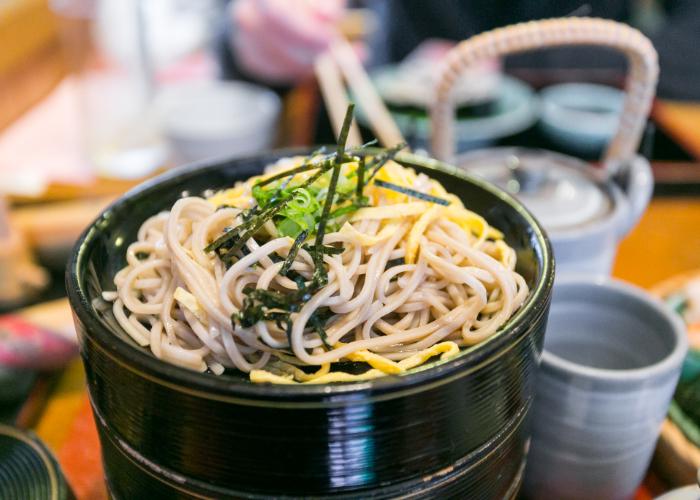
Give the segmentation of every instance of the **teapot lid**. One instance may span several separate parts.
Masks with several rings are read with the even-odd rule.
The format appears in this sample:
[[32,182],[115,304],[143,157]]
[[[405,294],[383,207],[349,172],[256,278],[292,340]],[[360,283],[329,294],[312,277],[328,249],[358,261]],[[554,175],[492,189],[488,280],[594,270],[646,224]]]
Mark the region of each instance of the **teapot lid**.
[[595,222],[611,214],[612,203],[609,193],[604,187],[602,176],[592,169],[584,162],[571,157],[542,150],[519,148],[494,148],[472,152],[460,157],[459,165],[467,171],[495,184],[516,197],[529,209],[548,231],[554,231],[571,229]]

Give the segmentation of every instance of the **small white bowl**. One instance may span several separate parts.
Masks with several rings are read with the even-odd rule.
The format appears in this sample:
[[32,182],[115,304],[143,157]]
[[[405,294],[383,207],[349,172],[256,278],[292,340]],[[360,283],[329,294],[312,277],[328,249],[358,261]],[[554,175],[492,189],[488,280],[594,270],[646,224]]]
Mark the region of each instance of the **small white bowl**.
[[579,83],[569,83],[547,87],[541,91],[541,127],[546,136],[554,143],[574,153],[589,155],[598,155],[614,135],[618,127],[623,103],[624,93],[616,88],[597,84]]
[[177,161],[188,162],[223,156],[238,156],[260,152],[272,146],[276,135],[281,106],[280,98],[268,89],[244,82],[202,81],[174,85],[164,89],[157,98],[164,131]]

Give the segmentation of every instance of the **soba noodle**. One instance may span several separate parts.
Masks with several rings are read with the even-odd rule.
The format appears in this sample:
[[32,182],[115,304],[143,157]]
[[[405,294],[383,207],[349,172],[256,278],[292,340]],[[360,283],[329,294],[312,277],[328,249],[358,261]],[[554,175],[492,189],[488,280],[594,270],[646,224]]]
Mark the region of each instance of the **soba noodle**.
[[[296,383],[321,383],[361,380],[405,372],[438,355],[445,359],[457,354],[460,347],[476,344],[493,335],[519,308],[529,292],[524,279],[515,271],[516,253],[482,217],[464,208],[458,197],[448,194],[438,182],[391,161],[380,169],[377,178],[449,201],[448,207],[371,184],[364,188],[370,205],[336,218],[323,237],[323,245],[342,249],[342,253],[322,254],[328,281],[289,315],[289,326],[267,319],[248,326],[233,321],[246,305],[246,298],[251,289],[293,293],[304,283],[279,274],[295,239],[281,235],[271,220],[248,239],[235,260],[227,263],[206,248],[219,236],[243,223],[244,211],[255,205],[252,189],[258,181],[305,162],[305,158],[289,158],[269,167],[264,175],[208,197],[188,196],[177,201],[170,210],[146,219],[126,252],[127,265],[115,277],[116,292],[104,292],[104,299],[112,302],[114,317],[128,335],[141,346],[148,346],[157,358],[189,369],[220,374],[229,367],[248,373],[253,382]],[[314,261],[310,246],[301,246],[291,264],[291,271],[304,282],[312,280]],[[343,164],[344,175],[350,179],[358,167],[357,161]],[[327,319],[321,335],[316,316],[321,310]],[[313,171],[295,174],[294,181],[308,179]],[[343,371],[351,363],[336,365],[340,362],[355,362],[353,372]],[[366,369],[357,373],[358,363]]]

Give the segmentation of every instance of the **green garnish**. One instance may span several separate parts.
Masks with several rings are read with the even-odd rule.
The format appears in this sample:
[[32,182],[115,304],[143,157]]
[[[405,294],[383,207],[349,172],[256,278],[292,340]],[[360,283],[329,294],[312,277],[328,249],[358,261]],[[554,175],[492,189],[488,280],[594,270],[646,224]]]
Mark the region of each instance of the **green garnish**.
[[314,261],[315,267],[313,275],[313,282],[321,286],[325,286],[327,282],[327,272],[323,262],[323,239],[325,235],[326,226],[333,202],[340,172],[340,168],[344,157],[346,143],[353,117],[354,104],[350,104],[347,109],[346,113],[339,137],[336,156],[336,160],[333,165],[332,175],[325,202],[321,216],[318,222],[314,251],[312,255]]
[[337,158],[342,159],[345,152],[345,148],[347,141],[351,124],[354,117],[354,103],[350,103],[348,106],[341,129],[338,140],[337,149]]
[[280,270],[280,275],[286,276],[292,265],[304,240],[308,237],[309,231],[305,230],[298,235],[289,251],[287,256],[281,269]]
[[[336,247],[329,245],[323,245],[321,250],[325,254],[332,255],[336,255],[344,253],[344,249],[340,247]],[[301,247],[308,252],[311,253],[314,251],[315,246],[310,246],[309,244],[305,244]]]
[[313,315],[310,319],[311,324],[318,334],[324,346],[328,351],[332,350],[332,346],[329,344],[327,334],[325,330],[325,321],[317,315]]
[[338,208],[332,211],[329,215],[330,220],[347,215],[356,211],[360,208],[367,206],[366,199],[365,197],[364,203],[360,204],[352,203],[349,205]]
[[361,157],[359,165],[357,171],[357,179],[356,190],[355,197],[357,201],[363,198],[364,183],[365,161],[365,157]]
[[[349,161],[357,161],[359,165],[356,170],[337,178],[331,203],[332,210],[327,219],[331,220],[347,215],[360,208],[367,205],[367,199],[363,194],[363,189],[367,185],[366,178],[367,165],[364,156],[355,157],[356,153],[363,153],[363,149],[374,142],[370,142],[357,149],[346,149],[345,145],[352,117],[350,106],[348,113],[339,137],[336,151],[325,155],[321,158],[313,157],[300,166],[281,172],[256,183],[252,189],[252,194],[261,211],[291,197],[298,200],[303,196],[303,203],[291,203],[270,217],[265,213],[265,220],[272,219],[280,235],[295,238],[304,230],[309,230],[311,235],[316,228],[322,227],[321,221],[323,214],[321,206],[328,198],[327,194],[333,179],[328,179],[326,172]],[[402,144],[379,154],[370,164],[372,176],[388,161],[394,158],[397,152],[406,145]],[[320,170],[313,177],[313,182],[307,181],[300,186],[290,186],[292,179],[299,173],[315,170]],[[280,186],[265,187],[284,179]],[[302,186],[306,190],[300,194],[296,191]],[[343,204],[352,200],[347,206]]]
[[365,185],[369,183],[379,171],[388,161],[393,160],[400,150],[406,147],[406,143],[400,143],[392,148],[386,150],[373,158],[373,162],[368,168],[370,175],[365,181]]
[[[205,251],[214,251],[226,265],[246,250],[245,245],[249,239],[257,234],[266,222],[272,221],[280,235],[295,238],[285,258],[276,254],[269,255],[274,262],[284,261],[279,273],[296,282],[297,289],[289,291],[265,290],[249,286],[244,289],[243,308],[231,317],[232,323],[248,329],[260,321],[272,321],[287,334],[291,347],[292,314],[297,313],[328,281],[324,255],[340,255],[345,251],[341,246],[325,245],[323,241],[327,228],[336,227],[343,222],[342,218],[367,205],[369,200],[364,194],[364,189],[382,167],[406,146],[402,144],[377,154],[372,160],[366,162],[364,148],[374,143],[369,143],[358,149],[346,149],[346,143],[353,116],[354,104],[348,107],[338,139],[336,151],[328,154],[318,150],[300,166],[275,174],[255,184],[251,191],[257,205],[240,213],[241,223],[223,234],[206,247]],[[332,314],[327,307],[316,311],[308,320],[309,327],[317,332],[322,343],[327,349],[331,349],[325,329]],[[301,248],[310,253],[314,267],[310,281],[291,268]],[[358,168],[341,176],[343,164],[358,161]],[[316,171],[302,183],[293,183],[296,174]],[[313,234],[313,243],[304,243]]]
[[403,265],[405,264],[405,260],[402,256],[398,258],[394,259],[388,261],[386,266],[385,269],[388,269],[396,266]]
[[450,201],[425,193],[406,187],[377,179],[374,181],[374,185],[400,193],[412,197],[433,203],[445,206],[450,206]]
[[327,171],[331,169],[335,162],[324,162],[316,173],[299,186],[281,194],[276,190],[273,196],[269,198],[270,206],[263,207],[259,205],[243,213],[242,217],[244,222],[227,232],[205,247],[205,251],[215,251],[225,261],[229,262],[243,246],[267,221],[272,219],[277,213],[284,209],[294,196],[297,190],[306,188],[311,185]]
[[[335,153],[324,154],[325,147],[322,147],[311,153],[310,157],[311,159],[306,161],[300,166],[278,173],[256,183],[255,187],[261,187],[277,180],[289,177],[307,171],[319,168],[319,163],[334,159],[337,155],[337,152]],[[361,147],[348,150],[346,151],[351,154],[363,152],[366,148],[376,144],[377,143],[376,139],[363,144]],[[316,158],[317,156],[323,154],[322,158]]]
[[301,188],[294,190],[291,200],[287,204],[285,208],[279,212],[279,216],[283,218],[277,225],[278,232],[282,236],[286,236],[295,237],[304,232],[308,233],[314,230],[317,220],[321,213],[321,207],[315,197],[310,193],[308,189]]
[[293,168],[271,176],[263,180],[259,181],[254,185],[254,189],[267,185],[277,180],[289,177],[291,178],[298,173],[306,172],[307,171],[317,169],[321,166],[318,164],[331,159],[335,156],[331,154],[332,155],[327,155],[320,161],[317,159],[316,161],[312,160],[306,162],[300,166]]
[[[279,291],[250,288],[244,291],[245,297],[242,310],[232,316],[232,323],[238,323],[243,327],[249,327],[260,321],[274,321],[280,328],[285,330],[289,339],[292,323],[291,314],[299,311],[315,292],[327,284],[327,271],[323,262],[323,255],[342,253],[344,249],[322,244],[326,226],[331,215],[342,164],[347,160],[345,146],[352,118],[353,105],[348,108],[335,155],[326,162],[315,166],[319,171],[300,186],[289,187],[288,183],[273,190],[262,190],[263,183],[255,184],[253,194],[258,204],[258,212],[242,224],[244,230],[235,229],[224,235],[210,245],[225,260],[230,259],[265,222],[276,216],[280,218],[276,227],[281,234],[291,235],[296,231],[295,240],[280,271],[284,275],[291,274],[290,269],[304,241],[312,230],[316,229],[314,247],[304,246],[312,255],[314,269],[311,281],[307,283],[299,274],[295,272],[296,291],[283,293]],[[333,169],[327,189],[322,210],[311,190],[312,183],[327,171]],[[308,322],[318,333],[323,344],[330,350],[324,328],[326,319],[313,315]],[[302,171],[298,168],[287,171],[286,176],[293,176]],[[226,248],[226,253],[222,255],[220,248]],[[275,180],[283,179],[279,173]]]
[[231,240],[242,230],[246,229],[251,223],[253,217],[258,211],[260,207],[253,207],[253,208],[242,212],[240,216],[243,221],[244,222],[235,228],[230,228],[224,231],[222,235],[207,246],[204,250],[207,252],[215,251],[222,247]]

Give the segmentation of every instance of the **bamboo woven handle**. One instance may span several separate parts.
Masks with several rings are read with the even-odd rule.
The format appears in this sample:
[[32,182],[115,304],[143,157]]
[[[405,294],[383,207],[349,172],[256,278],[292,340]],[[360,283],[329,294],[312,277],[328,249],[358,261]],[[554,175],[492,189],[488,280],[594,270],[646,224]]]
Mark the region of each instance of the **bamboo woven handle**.
[[629,63],[624,102],[619,126],[603,157],[603,164],[609,171],[615,171],[621,163],[630,159],[635,153],[654,97],[658,74],[657,54],[651,42],[638,30],[614,21],[592,18],[560,18],[522,23],[497,29],[480,34],[460,43],[448,53],[439,78],[431,111],[432,131],[432,152],[438,159],[451,160],[455,151],[454,124],[455,105],[451,98],[451,93],[455,83],[466,68],[478,61],[536,49],[572,45],[589,45],[613,48],[626,55]]

